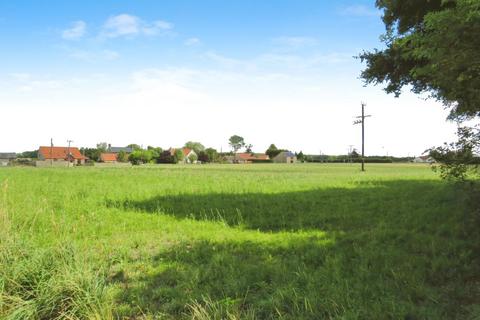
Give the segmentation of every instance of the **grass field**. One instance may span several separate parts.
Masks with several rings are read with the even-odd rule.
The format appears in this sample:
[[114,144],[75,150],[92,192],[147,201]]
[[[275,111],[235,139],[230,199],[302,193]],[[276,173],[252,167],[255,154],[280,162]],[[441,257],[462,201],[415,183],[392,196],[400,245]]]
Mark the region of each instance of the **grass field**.
[[0,168],[0,319],[366,319],[480,319],[480,236],[472,214],[472,202],[460,187],[439,180],[426,165],[369,165],[366,173],[360,173],[357,165],[244,165],[166,166],[101,169],[93,168],[49,169],[27,168]]

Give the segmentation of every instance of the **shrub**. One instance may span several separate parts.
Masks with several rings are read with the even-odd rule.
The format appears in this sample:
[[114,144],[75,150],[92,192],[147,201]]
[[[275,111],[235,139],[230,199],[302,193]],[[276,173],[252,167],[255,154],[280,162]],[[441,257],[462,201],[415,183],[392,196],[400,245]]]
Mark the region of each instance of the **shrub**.
[[167,151],[163,151],[157,159],[157,163],[166,163],[170,164],[175,163],[175,159],[174,156],[171,155],[170,151],[166,150]]
[[210,160],[209,156],[205,151],[201,151],[198,155],[198,160],[202,162],[202,163],[206,163],[210,162]]
[[198,156],[195,154],[193,153],[189,155],[188,158],[188,159],[190,163],[194,163],[198,160]]
[[120,162],[127,162],[128,160],[128,156],[126,152],[122,150],[118,153],[117,160]]

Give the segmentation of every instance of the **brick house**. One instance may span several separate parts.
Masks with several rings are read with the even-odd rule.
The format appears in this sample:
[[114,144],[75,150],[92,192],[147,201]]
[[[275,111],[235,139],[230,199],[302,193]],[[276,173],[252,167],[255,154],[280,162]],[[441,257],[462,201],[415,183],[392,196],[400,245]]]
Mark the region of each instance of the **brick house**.
[[101,153],[100,156],[100,161],[106,163],[116,163],[118,160],[117,153]]
[[244,153],[236,153],[232,162],[242,164],[248,163],[252,163],[257,161],[259,162],[263,161],[267,161],[269,160],[269,156],[265,154]]
[[41,146],[38,151],[38,159],[43,161],[50,160],[54,162],[64,161],[65,162],[69,162],[75,165],[80,165],[85,164],[85,162],[88,158],[81,154],[77,147],[61,147],[45,146]]

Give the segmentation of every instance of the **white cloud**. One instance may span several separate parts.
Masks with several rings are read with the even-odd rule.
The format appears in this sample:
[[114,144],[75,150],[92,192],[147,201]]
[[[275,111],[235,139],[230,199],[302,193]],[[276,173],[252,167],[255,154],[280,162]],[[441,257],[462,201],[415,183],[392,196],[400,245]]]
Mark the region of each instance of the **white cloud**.
[[200,39],[193,37],[191,38],[189,38],[184,41],[184,44],[187,46],[193,46],[201,44],[201,43]]
[[222,66],[230,68],[237,67],[245,67],[249,64],[247,63],[249,62],[224,56],[213,51],[205,52],[205,56],[209,59],[221,65]]
[[19,92],[24,93],[30,92],[34,89],[30,86],[26,85],[22,85],[17,88],[17,89]]
[[67,49],[69,57],[79,60],[87,62],[106,61],[117,60],[120,56],[118,52],[110,50],[91,51],[87,50]]
[[318,40],[312,37],[296,36],[298,37],[289,37],[286,36],[282,37],[275,38],[271,41],[276,45],[285,46],[293,48],[299,48],[303,47],[314,46],[318,44]]
[[102,53],[103,58],[106,60],[114,60],[118,59],[120,55],[119,54],[118,52],[110,50],[103,50]]
[[108,37],[115,37],[129,35],[134,35],[139,33],[140,27],[139,28],[140,20],[138,17],[126,14],[122,14],[115,16],[111,17],[105,22],[103,32]]
[[26,81],[30,79],[31,78],[31,74],[27,73],[13,73],[9,75],[15,80],[20,81]]
[[[12,120],[0,126],[0,135],[6,135],[18,126],[19,121],[27,121],[24,130],[12,139],[2,140],[0,148],[18,151],[33,149],[53,137],[58,141],[73,139],[77,146],[95,145],[98,141],[108,141],[120,145],[135,143],[166,147],[182,145],[186,140],[197,139],[206,145],[228,150],[227,139],[231,134],[239,134],[254,145],[254,151],[264,151],[271,142],[280,147],[310,153],[343,154],[351,144],[358,148],[360,144],[359,127],[351,125],[360,108],[360,101],[366,100],[368,114],[372,114],[367,127],[367,155],[390,153],[398,155],[419,154],[429,147],[451,139],[456,126],[445,123],[446,113],[440,104],[430,100],[425,101],[412,94],[407,93],[398,99],[384,94],[380,88],[370,87],[364,88],[359,80],[355,79],[355,70],[345,75],[339,74],[337,66],[330,71],[322,67],[323,72],[299,73],[293,68],[283,67],[290,57],[280,58],[277,65],[267,70],[265,61],[256,60],[257,69],[244,68],[244,62],[233,59],[237,67],[232,70],[221,65],[205,68],[184,68],[142,69],[129,74],[95,75],[82,79],[56,79],[34,75],[10,77],[10,83],[23,93],[5,88],[0,96],[6,118]],[[46,129],[42,124],[50,120],[61,125]],[[76,113],[76,122],[68,121],[70,114],[76,110],[84,110]],[[85,122],[99,130],[84,131]],[[111,114],[115,114],[115,122],[104,122]],[[11,77],[27,80],[14,82]],[[222,61],[231,59],[216,55]],[[409,129],[405,130],[404,123],[408,123]],[[120,126],[130,130],[117,130]],[[278,131],[280,127],[290,129]],[[31,115],[27,120],[25,114]]]
[[157,35],[163,33],[164,33],[169,30],[173,29],[173,24],[170,23],[165,21],[159,20],[157,20],[150,24],[143,23],[142,32],[146,35]]
[[106,21],[101,32],[101,36],[109,38],[123,37],[133,37],[139,35],[147,35],[151,36],[165,33],[173,28],[173,24],[160,20],[153,21],[151,24],[145,21],[136,16],[127,14],[121,14],[108,18]]
[[187,106],[202,105],[208,101],[208,96],[203,90],[202,85],[195,85],[194,79],[203,78],[199,70],[181,69],[147,69],[134,72],[131,76],[128,87],[123,94],[114,94],[111,98],[114,105],[121,106],[141,105],[147,108],[179,108]]
[[351,5],[353,6],[349,6],[342,9],[341,12],[343,15],[356,16],[377,17],[381,16],[381,11],[374,8],[370,8],[366,6],[362,5]]
[[15,87],[16,90],[22,92],[22,93],[29,92],[36,90],[54,90],[62,88],[64,84],[63,82],[52,78],[48,76],[39,77],[32,75],[28,73],[14,73],[9,75],[13,79],[12,83]]
[[346,52],[315,52],[311,53],[291,52],[287,53],[269,52],[251,58],[243,59],[234,58],[220,54],[214,51],[209,51],[204,54],[205,57],[222,67],[230,69],[238,69],[238,71],[260,71],[278,73],[278,72],[305,73],[309,73],[323,71],[326,66],[344,66],[355,62],[353,57],[356,53]]
[[71,28],[67,29],[65,29],[62,33],[62,38],[69,40],[79,39],[85,35],[86,31],[87,24],[83,21],[79,20],[80,21],[76,21],[71,24]]
[[289,68],[306,69],[317,67],[322,67],[326,65],[333,65],[351,62],[354,62],[353,53],[339,52],[333,52],[329,53],[316,53],[308,55],[298,55],[276,54],[264,54],[257,59],[257,63],[276,65],[277,68],[281,67],[285,69]]

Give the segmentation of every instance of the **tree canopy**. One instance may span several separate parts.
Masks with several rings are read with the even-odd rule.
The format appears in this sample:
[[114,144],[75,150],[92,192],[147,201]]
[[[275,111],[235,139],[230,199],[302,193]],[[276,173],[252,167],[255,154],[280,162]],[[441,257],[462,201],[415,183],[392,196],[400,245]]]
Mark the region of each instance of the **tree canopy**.
[[175,149],[174,157],[175,161],[175,163],[177,163],[184,160],[185,156],[182,150],[180,149]]
[[284,151],[288,151],[284,149],[278,149],[275,144],[271,144],[267,150],[265,152],[269,157],[271,159],[275,158],[277,155]]
[[456,180],[467,180],[468,177],[480,176],[480,157],[478,156],[480,153],[480,125],[473,127],[459,127],[457,130],[458,141],[453,143],[446,143],[442,146],[429,149],[429,155],[441,164],[434,167],[435,169],[439,171],[442,178]]
[[128,154],[124,151],[123,150],[119,152],[117,156],[117,160],[120,162],[128,162]]
[[142,147],[140,145],[136,144],[131,144],[127,145],[128,148],[132,148],[134,151],[138,150],[142,150]]
[[218,157],[219,158],[217,150],[213,148],[208,148],[204,151],[207,157],[203,157],[203,160],[199,157],[199,161],[200,160],[204,162],[213,162],[218,161]]
[[243,137],[236,135],[234,135],[229,138],[229,144],[233,151],[235,153],[243,147],[245,146],[245,142]]
[[386,34],[381,38],[387,48],[363,53],[358,57],[367,65],[361,76],[367,84],[386,84],[385,91],[399,96],[403,87],[409,86],[414,93],[428,93],[451,108],[450,118],[461,120],[480,116],[480,96],[478,92],[480,85],[480,55],[478,51],[480,44],[480,1],[476,0],[377,0],[376,4],[378,8],[383,10],[383,20],[386,26]]
[[106,152],[108,148],[108,143],[106,142],[101,142],[96,144],[97,148],[100,152]]
[[189,141],[185,143],[184,147],[191,149],[196,153],[199,154],[200,152],[205,150],[205,146],[199,142],[191,141]]
[[144,163],[149,163],[152,159],[153,158],[152,153],[150,150],[143,150],[139,149],[141,150],[136,150],[131,153],[128,158],[129,161],[136,165]]

